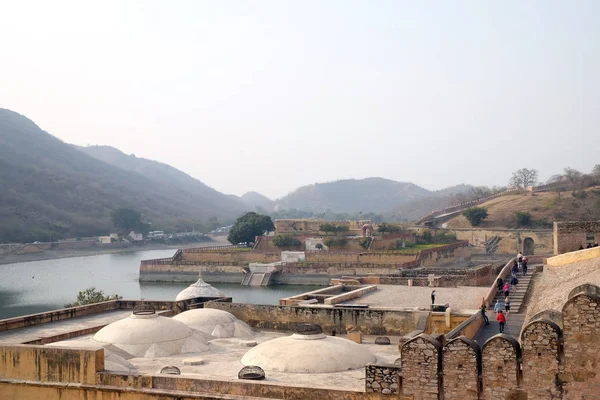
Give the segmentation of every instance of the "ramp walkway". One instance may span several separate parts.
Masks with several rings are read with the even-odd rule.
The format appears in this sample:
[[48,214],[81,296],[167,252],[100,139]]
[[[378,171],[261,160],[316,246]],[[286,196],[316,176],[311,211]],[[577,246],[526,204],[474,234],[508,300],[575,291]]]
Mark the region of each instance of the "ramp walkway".
[[[536,265],[530,265],[528,274],[524,276],[520,273],[517,276],[519,283],[511,288],[510,295],[511,311],[506,317],[507,322],[504,330],[504,334],[511,336],[519,340],[521,330],[525,321],[525,306],[524,301],[528,291],[536,269]],[[498,292],[486,313],[490,321],[490,325],[484,325],[474,338],[481,346],[489,339],[493,336],[499,333],[499,325],[496,319],[496,314],[493,308],[497,299],[500,303],[504,303],[505,294]]]

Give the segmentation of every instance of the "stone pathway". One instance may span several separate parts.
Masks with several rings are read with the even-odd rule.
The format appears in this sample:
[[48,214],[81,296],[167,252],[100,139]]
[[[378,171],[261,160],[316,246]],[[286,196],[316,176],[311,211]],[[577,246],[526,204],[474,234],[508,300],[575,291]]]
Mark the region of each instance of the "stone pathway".
[[[511,311],[506,317],[507,322],[504,330],[504,334],[511,336],[518,340],[522,328],[525,320],[525,309],[523,302],[529,288],[536,266],[530,265],[528,274],[524,276],[521,274],[518,275],[519,283],[515,286],[511,288],[510,299],[511,297]],[[499,333],[499,325],[496,319],[496,314],[493,309],[496,299],[503,303],[505,297],[503,293],[498,293],[487,311],[487,315],[491,323],[483,327],[474,338],[481,347],[490,338]]]

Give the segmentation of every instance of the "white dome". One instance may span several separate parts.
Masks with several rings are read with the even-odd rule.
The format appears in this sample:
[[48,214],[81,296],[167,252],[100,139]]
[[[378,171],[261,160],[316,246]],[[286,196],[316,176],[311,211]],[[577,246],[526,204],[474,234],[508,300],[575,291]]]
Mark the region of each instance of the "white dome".
[[175,316],[173,319],[184,323],[189,327],[207,335],[218,338],[241,337],[250,337],[254,335],[252,328],[242,321],[238,320],[233,314],[222,310],[205,308],[186,311]]
[[193,298],[200,297],[225,297],[225,294],[220,291],[212,286],[213,285],[208,284],[201,279],[197,279],[199,280],[179,293],[176,298],[176,301],[181,301]]
[[243,357],[241,361],[244,366],[255,365],[267,371],[295,373],[328,373],[362,368],[366,365],[376,361],[376,357],[365,347],[349,340],[337,337],[327,337],[322,334],[310,335],[293,334],[292,336],[279,338],[262,343],[248,351]]
[[128,317],[110,324],[101,329],[93,336],[93,340],[103,345],[113,345],[134,356],[141,357],[162,357],[180,353],[205,351],[209,348],[208,343],[199,335],[194,333],[191,329],[181,322],[154,314],[138,315],[133,314]]

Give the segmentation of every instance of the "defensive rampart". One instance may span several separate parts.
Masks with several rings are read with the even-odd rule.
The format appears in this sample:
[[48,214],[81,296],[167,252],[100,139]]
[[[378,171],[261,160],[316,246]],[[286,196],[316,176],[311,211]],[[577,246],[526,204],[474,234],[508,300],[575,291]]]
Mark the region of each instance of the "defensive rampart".
[[590,285],[573,292],[562,308],[562,328],[556,322],[545,319],[535,319],[526,324],[521,332],[520,341],[502,334],[495,335],[481,346],[464,336],[453,338],[444,343],[445,338],[420,335],[402,344],[400,363],[391,365],[372,365],[367,368],[366,392],[388,394],[415,399],[435,399],[510,400],[517,399],[538,400],[594,398],[600,391],[600,338],[597,333],[600,329],[600,288]]

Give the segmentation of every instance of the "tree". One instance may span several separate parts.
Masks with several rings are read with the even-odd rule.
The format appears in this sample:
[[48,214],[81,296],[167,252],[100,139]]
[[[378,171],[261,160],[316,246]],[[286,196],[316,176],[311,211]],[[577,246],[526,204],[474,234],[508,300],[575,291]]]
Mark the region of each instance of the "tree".
[[302,245],[301,241],[294,237],[290,235],[278,235],[273,238],[273,244],[277,247],[296,247]]
[[535,169],[531,169],[523,168],[513,172],[511,179],[510,178],[509,185],[514,187],[525,188],[533,186],[537,183],[538,175],[538,171]]
[[593,168],[591,174],[592,176],[596,178],[600,178],[600,164],[596,164]]
[[320,226],[320,230],[327,233],[332,232],[332,233],[341,232],[345,232],[349,230],[349,227],[345,225],[338,225],[330,223],[325,223],[321,225]]
[[514,218],[516,222],[518,227],[531,225],[532,221],[532,217],[530,213],[526,212],[518,211],[514,213]]
[[254,212],[249,212],[236,220],[228,235],[228,241],[233,244],[244,243],[247,245],[255,241],[256,236],[260,236],[267,232],[275,230],[274,225],[270,216],[258,214]]
[[117,230],[121,233],[127,233],[134,231],[143,233],[147,233],[150,227],[150,224],[142,222],[142,216],[141,212],[131,208],[124,207],[114,210],[111,214],[111,219],[113,224]]
[[462,213],[467,219],[471,224],[473,226],[479,226],[488,215],[487,208],[483,207],[471,207],[466,210]]
[[582,176],[581,172],[570,167],[568,167],[564,169],[564,176],[566,180],[572,184],[577,182]]
[[394,225],[387,223],[380,223],[377,229],[379,233],[397,233],[401,231],[400,227],[396,225]]
[[470,195],[471,199],[480,199],[486,197],[487,197],[493,194],[491,189],[489,187],[483,186],[477,186],[479,187],[474,187],[470,189]]
[[77,300],[73,303],[65,304],[64,307],[67,308],[96,303],[106,301],[123,299],[118,295],[109,296],[105,296],[103,290],[98,290],[94,287],[90,287],[86,289],[78,292]]

